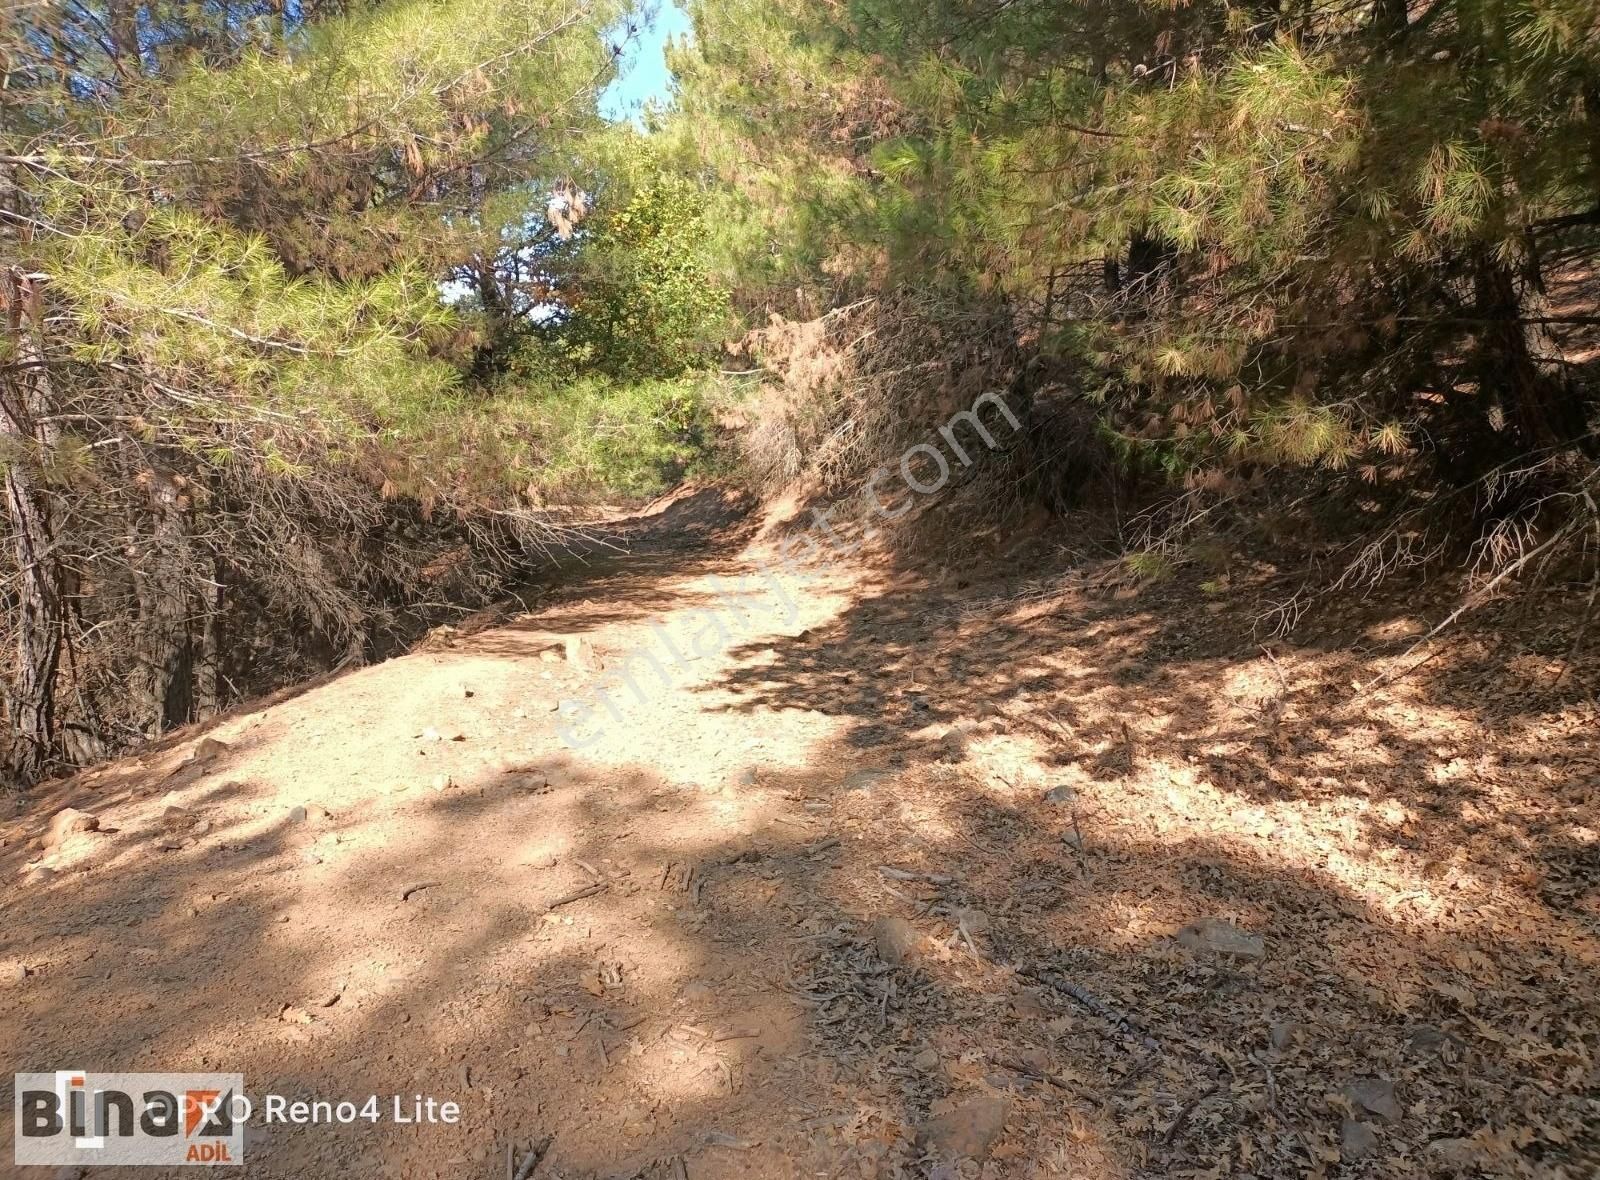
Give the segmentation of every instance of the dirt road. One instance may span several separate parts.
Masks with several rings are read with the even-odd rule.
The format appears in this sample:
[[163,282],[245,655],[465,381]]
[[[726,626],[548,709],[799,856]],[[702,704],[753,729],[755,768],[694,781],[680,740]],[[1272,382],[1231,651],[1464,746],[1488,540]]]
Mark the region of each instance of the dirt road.
[[[1392,612],[1367,647],[1261,651],[1234,617],[1204,611],[1179,587],[1166,599],[928,582],[858,565],[781,573],[764,541],[728,538],[593,562],[531,611],[478,634],[442,634],[409,656],[341,675],[35,796],[6,828],[0,1043],[11,1068],[241,1071],[249,1092],[307,1099],[430,1098],[459,1105],[459,1123],[250,1126],[245,1174],[262,1177],[502,1177],[543,1136],[555,1137],[535,1177],[1345,1175],[1586,1174],[1595,1149],[1597,922],[1593,665],[1570,672],[1552,696],[1541,670],[1483,656],[1515,694],[1489,706],[1438,678],[1358,703],[1348,688],[1409,633]],[[99,821],[43,857],[36,843],[51,815],[71,804]]]

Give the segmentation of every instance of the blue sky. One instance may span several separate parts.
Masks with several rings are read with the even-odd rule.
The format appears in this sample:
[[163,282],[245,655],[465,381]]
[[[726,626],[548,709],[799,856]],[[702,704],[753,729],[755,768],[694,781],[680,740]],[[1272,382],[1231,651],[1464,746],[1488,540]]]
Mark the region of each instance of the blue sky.
[[673,0],[661,0],[652,21],[641,29],[635,47],[631,50],[620,74],[601,94],[600,111],[605,117],[615,120],[637,116],[642,103],[651,100],[665,100],[670,94],[671,76],[666,65],[663,50],[666,39],[681,37],[691,31],[689,19]]

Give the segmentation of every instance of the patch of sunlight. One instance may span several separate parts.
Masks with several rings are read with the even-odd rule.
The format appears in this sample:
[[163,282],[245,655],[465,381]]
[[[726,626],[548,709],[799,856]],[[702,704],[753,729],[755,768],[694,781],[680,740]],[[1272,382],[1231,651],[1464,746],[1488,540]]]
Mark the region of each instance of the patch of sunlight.
[[1373,642],[1390,642],[1419,637],[1426,632],[1427,628],[1420,620],[1407,617],[1403,617],[1375,624],[1367,628],[1363,633],[1364,638]]

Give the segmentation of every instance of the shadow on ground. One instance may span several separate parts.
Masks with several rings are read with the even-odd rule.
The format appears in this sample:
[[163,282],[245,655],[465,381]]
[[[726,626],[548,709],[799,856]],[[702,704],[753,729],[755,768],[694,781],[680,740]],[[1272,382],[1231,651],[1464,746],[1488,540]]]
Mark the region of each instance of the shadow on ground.
[[[994,585],[957,592],[903,583],[784,643],[754,642],[698,692],[706,718],[797,711],[836,723],[801,759],[714,785],[634,761],[602,766],[547,747],[432,790],[417,785],[302,814],[220,764],[192,787],[188,810],[231,817],[167,853],[149,854],[164,772],[125,772],[113,789],[151,823],[101,837],[93,870],[7,889],[3,957],[32,971],[0,996],[1,1042],[13,1067],[242,1070],[252,1091],[333,1098],[420,1093],[461,1102],[458,1127],[270,1127],[247,1147],[251,1176],[503,1176],[507,1149],[552,1132],[556,1143],[536,1176],[621,1177],[1335,1175],[1592,1175],[1598,1150],[1594,662],[1552,677],[1559,626],[1526,642],[1491,619],[1424,671],[1373,696],[1351,695],[1414,631],[1413,606],[1327,622],[1340,643],[1259,646],[1242,602],[1214,612],[1181,585],[1113,601],[1071,587],[1008,602]],[[474,638],[473,656],[514,659],[530,650],[516,628],[588,632],[687,603],[663,578],[716,571],[714,558],[668,555],[665,566],[599,567],[546,616]],[[1218,947],[1228,931],[1261,937]]]

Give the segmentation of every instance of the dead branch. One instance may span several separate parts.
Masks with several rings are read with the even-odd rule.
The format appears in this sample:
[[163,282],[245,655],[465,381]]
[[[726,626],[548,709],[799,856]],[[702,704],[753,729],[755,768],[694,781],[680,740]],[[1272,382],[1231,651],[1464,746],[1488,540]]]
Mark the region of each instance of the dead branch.
[[608,887],[606,883],[602,882],[590,885],[561,896],[548,903],[545,907],[545,913],[572,903],[595,895],[605,891]]

